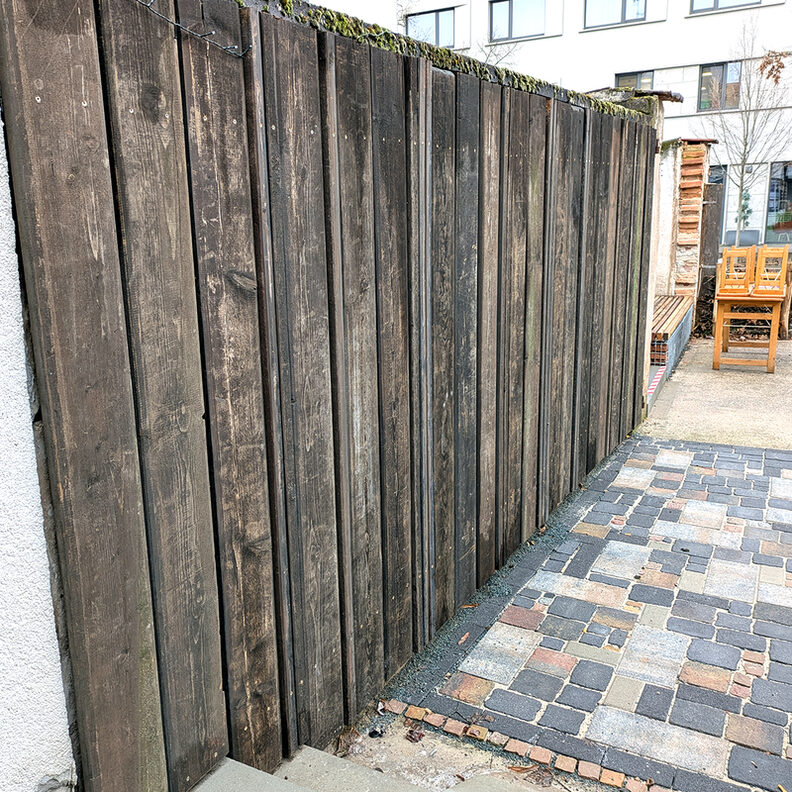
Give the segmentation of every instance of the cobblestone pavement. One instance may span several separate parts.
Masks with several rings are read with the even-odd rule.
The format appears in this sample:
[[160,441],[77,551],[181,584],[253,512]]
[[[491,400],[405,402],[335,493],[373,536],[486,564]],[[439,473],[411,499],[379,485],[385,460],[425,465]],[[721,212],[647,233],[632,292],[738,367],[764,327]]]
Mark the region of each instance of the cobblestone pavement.
[[418,673],[402,697],[414,718],[428,713],[428,722],[521,754],[558,762],[617,787],[694,792],[732,792],[749,789],[792,792],[792,452],[635,437],[625,442],[587,485],[561,508],[569,515],[558,538],[523,554],[502,578],[500,591],[469,610],[452,625],[441,657]]

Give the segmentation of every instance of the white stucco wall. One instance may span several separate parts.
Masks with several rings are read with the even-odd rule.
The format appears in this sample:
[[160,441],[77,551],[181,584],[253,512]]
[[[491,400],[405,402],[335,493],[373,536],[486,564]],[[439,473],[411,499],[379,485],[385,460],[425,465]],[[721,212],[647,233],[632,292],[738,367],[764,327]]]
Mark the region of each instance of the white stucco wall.
[[30,407],[18,265],[3,132],[0,125],[0,458],[2,465],[0,472],[0,735],[0,789],[4,792],[33,792],[70,789],[75,776],[50,581],[50,571],[44,527]]

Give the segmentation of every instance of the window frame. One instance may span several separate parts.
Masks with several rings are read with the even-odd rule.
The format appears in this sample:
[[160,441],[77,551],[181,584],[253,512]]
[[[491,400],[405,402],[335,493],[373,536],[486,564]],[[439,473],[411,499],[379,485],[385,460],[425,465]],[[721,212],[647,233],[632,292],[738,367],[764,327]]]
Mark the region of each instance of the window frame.
[[[590,0],[585,0],[584,5],[584,29],[589,30],[612,27],[619,25],[637,24],[646,21],[647,17],[647,0],[644,0],[643,16],[637,18],[626,20],[626,8],[628,0],[621,0],[621,20],[616,22],[609,22],[596,25],[587,25],[587,11]],[[692,0],[691,1],[692,8]]]
[[631,76],[634,76],[639,79],[641,75],[649,74],[653,75],[651,80],[652,84],[649,89],[643,89],[639,87],[640,80],[636,78],[636,88],[632,90],[654,90],[654,69],[646,69],[644,70],[621,73],[615,74],[615,87],[619,89],[618,83],[620,78]]
[[417,12],[405,15],[405,32],[409,37],[409,18],[414,17],[433,15],[435,27],[435,42],[439,42],[440,27],[439,16],[441,13],[450,11],[452,20],[451,28],[452,32],[452,43],[449,45],[442,45],[438,43],[430,42],[423,42],[431,45],[448,49],[453,49],[456,43],[455,6],[446,7]]
[[[726,61],[722,62],[713,62],[699,65],[699,73],[697,103],[697,113],[716,112],[726,112],[739,110],[741,102],[741,94],[743,61]],[[717,107],[701,108],[702,82],[702,73],[705,68],[717,67],[721,67],[724,76],[720,88],[719,97],[720,105]],[[727,76],[728,67],[734,63],[740,63],[740,76],[738,84],[738,99],[737,106],[733,108],[729,108],[725,107],[726,91],[728,83]]]
[[730,6],[723,8],[719,7],[722,0],[712,0],[713,4],[712,8],[694,10],[694,4],[695,0],[690,0],[690,15],[695,15],[711,13],[722,11],[738,10],[745,7],[757,6],[762,4],[762,0],[746,0],[738,5]]
[[[545,17],[542,32],[525,36],[519,36],[515,37],[513,34],[513,12],[514,0],[488,0],[488,19],[489,23],[488,38],[489,43],[496,44],[512,41],[536,38],[546,35],[546,26],[547,0],[543,0],[544,4]],[[493,6],[500,2],[508,2],[508,7],[509,11],[508,18],[508,36],[494,39],[493,32]]]

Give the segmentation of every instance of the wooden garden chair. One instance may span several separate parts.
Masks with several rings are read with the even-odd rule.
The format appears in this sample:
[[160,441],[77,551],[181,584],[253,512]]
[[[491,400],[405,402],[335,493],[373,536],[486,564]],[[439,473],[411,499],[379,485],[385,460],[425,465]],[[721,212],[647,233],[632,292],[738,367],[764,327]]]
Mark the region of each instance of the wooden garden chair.
[[720,264],[717,281],[718,285],[718,296],[748,295],[754,282],[756,247],[733,247],[724,250]]
[[789,253],[789,245],[781,247],[773,247],[763,246],[759,248],[756,263],[753,289],[751,293],[757,297],[784,297],[786,284]]

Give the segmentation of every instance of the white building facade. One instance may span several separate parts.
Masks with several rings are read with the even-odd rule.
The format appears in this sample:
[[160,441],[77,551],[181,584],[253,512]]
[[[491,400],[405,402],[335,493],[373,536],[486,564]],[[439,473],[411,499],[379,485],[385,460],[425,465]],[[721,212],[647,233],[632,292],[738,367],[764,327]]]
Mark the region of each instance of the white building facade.
[[[755,72],[759,60],[745,61],[748,52],[743,40],[749,35],[754,56],[761,56],[765,51],[792,51],[792,0],[471,0],[455,3],[451,0],[384,0],[366,5],[358,0],[329,0],[328,5],[392,28],[395,16],[400,30],[418,38],[579,91],[588,91],[620,85],[681,94],[683,103],[666,105],[664,138],[723,138],[721,121],[728,113],[733,124],[740,124],[740,112],[747,107],[749,69]],[[792,59],[787,59],[773,104],[779,123],[773,123],[772,144],[755,147],[760,159],[750,163],[751,180],[740,243],[792,243]],[[723,171],[734,158],[723,144],[713,146],[711,179],[729,181],[723,221],[723,243],[733,245],[738,211],[737,188]]]

